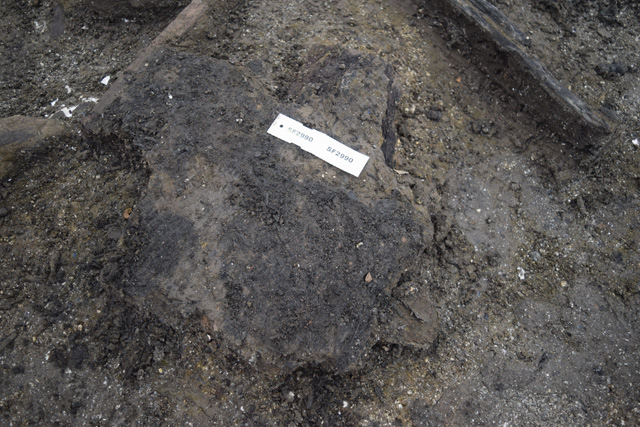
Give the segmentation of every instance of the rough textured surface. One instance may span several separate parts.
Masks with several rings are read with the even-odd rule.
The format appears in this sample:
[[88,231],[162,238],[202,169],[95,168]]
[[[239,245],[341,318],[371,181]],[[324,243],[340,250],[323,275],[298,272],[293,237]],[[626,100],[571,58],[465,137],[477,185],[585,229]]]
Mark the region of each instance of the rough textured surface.
[[[464,44],[472,59],[490,74],[500,76],[496,80],[509,92],[516,96],[521,106],[530,110],[540,122],[555,132],[559,133],[578,148],[587,149],[597,149],[602,141],[602,137],[611,131],[610,125],[604,116],[592,110],[588,104],[573,93],[554,77],[539,60],[527,52],[531,42],[500,10],[485,0],[442,0],[441,7],[463,26],[465,35]],[[492,60],[486,61],[489,56]]]
[[[65,425],[378,425],[639,425],[640,317],[639,267],[640,97],[637,71],[640,4],[632,1],[491,1],[513,24],[509,37],[531,37],[524,51],[542,63],[556,80],[616,124],[598,151],[579,150],[581,135],[558,135],[534,106],[503,83],[505,69],[482,64],[510,64],[470,43],[466,26],[430,3],[399,0],[203,1],[205,13],[175,23],[164,37],[156,38],[171,20],[169,11],[146,3],[144,12],[110,18],[73,1],[23,0],[0,3],[0,115],[57,116],[73,128],[71,136],[48,143],[33,156],[16,158],[11,173],[0,182],[0,418],[4,424]],[[255,280],[250,270],[235,269],[208,249],[232,254],[276,230],[296,244],[283,230],[297,214],[286,196],[264,191],[285,170],[296,203],[318,203],[320,196],[330,196],[322,212],[351,210],[383,227],[385,215],[376,200],[350,199],[350,193],[378,194],[413,213],[397,222],[400,232],[427,213],[425,251],[408,258],[392,254],[409,271],[384,285],[374,269],[355,279],[388,291],[371,330],[379,341],[366,351],[352,350],[363,366],[339,374],[329,353],[316,356],[327,363],[288,370],[302,361],[270,349],[270,361],[242,353],[243,344],[268,345],[271,334],[251,343],[226,333],[179,293],[182,284],[168,280],[207,268],[227,274],[229,284]],[[278,109],[374,155],[364,175],[355,181],[302,151],[263,134]],[[199,227],[214,230],[203,211],[223,217],[222,205],[235,212],[228,223],[257,231],[253,236],[228,228],[234,239],[202,240]],[[202,119],[193,98],[208,109],[225,102],[214,92],[202,95],[217,78],[203,72],[227,70],[229,117],[212,115]],[[233,145],[271,148],[270,156],[253,156],[241,175],[231,177],[216,158],[239,162],[243,154],[230,149]],[[166,64],[147,61],[160,45],[168,45]],[[239,305],[248,315],[255,304],[236,285]],[[347,246],[327,252],[327,263],[340,254],[361,255]],[[132,82],[145,97],[119,98]],[[290,374],[265,374],[266,362],[274,362]],[[96,132],[79,134],[82,120],[97,123]],[[162,147],[168,136],[183,135],[172,151]],[[344,90],[370,81],[366,94]],[[282,260],[290,254],[270,249],[264,254]],[[307,235],[324,243],[319,225]],[[207,150],[207,140],[232,141]],[[182,88],[171,100],[163,88]],[[232,97],[243,93],[247,102],[237,106]],[[190,87],[171,80],[172,75],[185,77]],[[148,75],[148,92],[136,75]],[[223,135],[210,134],[219,119]],[[173,290],[181,299],[167,299],[165,290]],[[376,100],[372,111],[359,98]],[[118,116],[108,115],[99,105],[110,106]],[[59,111],[77,105],[70,118]],[[259,254],[247,250],[254,266]],[[207,182],[195,182],[202,169]],[[165,215],[153,210],[157,200]],[[422,346],[437,332],[433,345]],[[190,76],[196,65],[201,77]],[[201,194],[206,205],[191,196]]]
[[175,12],[179,8],[185,6],[188,2],[184,0],[67,0],[68,7],[86,6],[90,11],[97,12],[102,19],[114,20],[118,18],[122,19],[143,18],[149,19],[149,15]]
[[[294,100],[285,107],[267,93],[250,71],[218,60],[182,54],[168,49],[149,58],[149,64],[125,87],[121,101],[105,111],[121,129],[142,149],[151,171],[149,187],[135,215],[140,215],[142,246],[130,285],[143,295],[158,289],[179,303],[185,316],[201,310],[223,341],[252,362],[283,372],[308,363],[342,371],[359,366],[363,355],[379,340],[379,324],[390,322],[392,288],[415,273],[415,265],[431,241],[432,231],[426,211],[414,208],[407,197],[409,189],[399,186],[381,151],[384,115],[394,116],[395,107],[388,111],[386,64],[375,57],[333,49],[313,49],[299,83],[292,86],[289,96]],[[266,134],[267,127],[281,109],[319,129],[325,129],[345,143],[372,157],[359,178],[352,177],[295,147]],[[434,319],[429,318],[429,334],[413,343],[425,347],[435,339]]]
[[[44,147],[45,144],[53,140],[69,136],[69,129],[61,122],[39,118],[34,118],[16,115],[0,120],[0,179],[4,179],[11,171],[17,156],[26,154]],[[24,161],[19,163],[24,165]]]

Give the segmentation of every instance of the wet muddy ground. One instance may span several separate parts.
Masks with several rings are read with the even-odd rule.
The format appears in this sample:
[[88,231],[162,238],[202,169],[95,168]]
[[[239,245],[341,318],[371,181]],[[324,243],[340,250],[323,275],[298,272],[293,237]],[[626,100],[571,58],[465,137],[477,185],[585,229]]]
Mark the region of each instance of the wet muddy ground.
[[[501,57],[482,54],[462,23],[435,1],[212,1],[188,30],[140,63],[142,71],[122,73],[180,12],[187,2],[70,1],[24,0],[0,5],[0,117],[29,116],[2,122],[0,179],[0,416],[6,425],[28,424],[357,425],[635,425],[640,417],[639,283],[640,89],[639,80],[640,8],[633,2],[558,1],[492,2],[531,39],[526,51],[608,122],[612,132],[583,145],[584,134],[560,134],[544,115],[545,99],[526,101],[498,67]],[[277,110],[284,112],[372,156],[358,179],[265,134]],[[392,317],[400,310],[436,332],[410,335]],[[319,287],[327,293],[290,315],[285,301],[310,296]],[[270,335],[269,317],[280,311],[289,329]],[[106,103],[107,91],[119,83],[125,96]],[[339,320],[333,319],[331,294],[341,302]],[[218,281],[226,286],[224,295],[211,291]],[[372,271],[372,285],[362,279]]]

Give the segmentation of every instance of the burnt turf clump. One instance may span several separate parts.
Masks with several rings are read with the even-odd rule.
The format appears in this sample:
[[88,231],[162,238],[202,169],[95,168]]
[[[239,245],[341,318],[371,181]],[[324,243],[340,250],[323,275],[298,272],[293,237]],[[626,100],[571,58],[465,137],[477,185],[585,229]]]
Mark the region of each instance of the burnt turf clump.
[[[360,125],[346,110],[343,115],[327,109],[323,102],[359,112],[348,103],[366,102],[372,118],[350,144],[372,157],[359,179],[335,170],[320,160],[265,134],[277,111],[285,108],[302,119],[297,104],[283,107],[260,86],[250,72],[225,61],[166,51],[150,58],[148,65],[127,85],[121,100],[106,111],[120,129],[141,146],[152,174],[146,194],[140,204],[140,234],[143,244],[125,290],[146,299],[151,293],[170,297],[169,312],[191,315],[196,311],[203,314],[211,332],[220,333],[223,343],[250,362],[282,373],[310,363],[339,371],[355,369],[398,312],[393,309],[392,290],[414,267],[433,235],[427,214],[414,208],[401,188],[392,188],[395,178],[385,163],[385,155],[369,141],[383,140],[383,124],[390,120],[387,88],[392,86],[386,64],[375,57],[323,49],[325,54],[312,56],[291,93],[312,107],[319,127],[331,123],[338,132]],[[411,344],[428,346],[435,337],[435,318],[430,318],[420,339]],[[345,74],[354,82],[351,86],[344,84]],[[321,80],[325,85],[317,90],[310,90]],[[349,130],[341,134],[347,138],[357,134]],[[371,89],[364,94],[363,79]],[[402,334],[388,337],[396,342]]]

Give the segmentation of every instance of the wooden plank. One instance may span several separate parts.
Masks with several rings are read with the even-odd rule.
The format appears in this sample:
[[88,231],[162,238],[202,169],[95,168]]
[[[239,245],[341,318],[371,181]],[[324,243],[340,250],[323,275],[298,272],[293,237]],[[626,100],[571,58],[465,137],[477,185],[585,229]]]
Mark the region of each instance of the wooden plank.
[[514,95],[525,108],[539,118],[541,123],[562,136],[577,148],[591,149],[600,145],[604,135],[610,133],[611,129],[606,119],[558,81],[540,61],[527,53],[526,48],[531,42],[499,9],[484,0],[437,0],[437,4],[450,18],[463,27],[468,43],[472,44],[472,61],[491,75],[496,76],[495,80],[509,93]]
[[95,121],[116,99],[123,95],[128,75],[134,74],[140,71],[148,60],[156,50],[178,39],[190,30],[199,17],[207,10],[207,4],[206,0],[193,0],[147,47],[143,49],[133,62],[119,75],[117,79],[101,98],[92,111],[84,121],[85,125]]

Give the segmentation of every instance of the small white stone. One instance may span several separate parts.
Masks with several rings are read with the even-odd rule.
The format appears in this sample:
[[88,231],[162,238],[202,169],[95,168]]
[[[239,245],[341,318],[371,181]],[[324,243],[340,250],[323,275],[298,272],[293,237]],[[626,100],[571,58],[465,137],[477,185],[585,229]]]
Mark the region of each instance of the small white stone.
[[68,118],[72,117],[72,113],[77,107],[77,106],[75,107],[65,107],[61,110],[65,116],[66,117]]
[[101,80],[102,85],[103,84],[104,85],[108,85],[108,84],[110,80],[110,76],[107,76],[105,77]]

